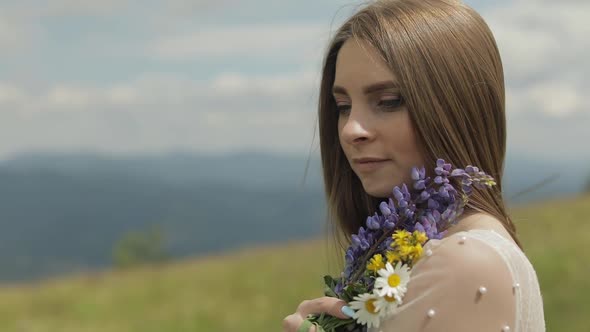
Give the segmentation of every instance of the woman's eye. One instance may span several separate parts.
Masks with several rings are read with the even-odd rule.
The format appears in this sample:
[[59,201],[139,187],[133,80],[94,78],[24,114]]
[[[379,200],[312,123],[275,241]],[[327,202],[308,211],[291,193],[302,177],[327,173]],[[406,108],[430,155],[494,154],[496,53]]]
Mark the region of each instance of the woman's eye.
[[[387,110],[392,110],[396,109],[402,105],[403,101],[402,97],[396,97],[398,98],[393,98],[383,99],[379,101],[378,106],[378,107],[383,108]],[[351,111],[351,105],[349,104],[337,104],[336,106],[338,114],[345,114]]]
[[342,105],[337,105],[337,110],[339,114],[345,113],[351,109],[351,105],[341,104]]
[[399,98],[383,99],[379,102],[378,106],[381,106],[388,109],[393,109],[397,108],[401,106],[403,102],[403,100],[400,96]]

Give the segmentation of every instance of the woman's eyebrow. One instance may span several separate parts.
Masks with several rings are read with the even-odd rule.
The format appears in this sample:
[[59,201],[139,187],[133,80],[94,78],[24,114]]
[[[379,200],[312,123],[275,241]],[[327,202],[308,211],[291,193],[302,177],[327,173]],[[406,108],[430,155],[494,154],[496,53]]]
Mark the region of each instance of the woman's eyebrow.
[[[399,85],[396,83],[392,81],[382,81],[384,82],[380,82],[369,85],[363,88],[363,90],[364,94],[368,94],[387,89],[394,88],[398,88],[399,90]],[[333,94],[337,94],[338,93],[343,94],[347,94],[347,92],[345,88],[340,86],[334,85],[332,90]]]

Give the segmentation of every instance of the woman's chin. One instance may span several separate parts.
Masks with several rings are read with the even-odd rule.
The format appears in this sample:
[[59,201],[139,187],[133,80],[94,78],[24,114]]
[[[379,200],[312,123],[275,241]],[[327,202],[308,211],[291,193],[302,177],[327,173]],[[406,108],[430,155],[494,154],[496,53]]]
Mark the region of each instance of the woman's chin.
[[365,188],[366,193],[370,196],[377,198],[386,199],[392,196],[392,191],[393,187],[391,188]]
[[401,187],[402,183],[394,182],[396,183],[389,183],[385,184],[381,183],[380,184],[370,183],[363,183],[363,187],[366,193],[370,196],[377,198],[381,198],[385,199],[389,198],[393,196],[393,190],[395,186]]

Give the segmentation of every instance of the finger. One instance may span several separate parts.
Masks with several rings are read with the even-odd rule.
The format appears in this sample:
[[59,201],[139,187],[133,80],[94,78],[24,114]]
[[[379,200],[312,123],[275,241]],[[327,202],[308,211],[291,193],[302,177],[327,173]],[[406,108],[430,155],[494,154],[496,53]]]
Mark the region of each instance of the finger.
[[[283,332],[295,332],[300,328],[303,323],[304,320],[299,313],[294,313],[294,314],[287,316],[283,321]],[[307,332],[317,332],[315,325],[312,325]]]
[[323,297],[304,301],[298,307],[297,311],[304,319],[310,314],[318,314],[325,313],[342,319],[346,319],[351,318],[342,312],[342,307],[347,305],[346,301],[332,297]]
[[284,332],[294,332],[297,330],[304,320],[299,313],[294,313],[284,318],[282,323],[283,331]]

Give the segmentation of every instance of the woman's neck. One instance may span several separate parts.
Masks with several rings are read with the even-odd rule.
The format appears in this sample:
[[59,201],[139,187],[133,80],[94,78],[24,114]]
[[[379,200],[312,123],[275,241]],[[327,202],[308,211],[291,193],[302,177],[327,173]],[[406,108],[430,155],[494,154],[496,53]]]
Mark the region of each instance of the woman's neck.
[[445,233],[445,238],[462,231],[468,231],[474,229],[482,229],[493,230],[513,242],[512,238],[505,228],[501,221],[496,218],[495,217],[485,213],[477,211],[471,211],[473,212],[464,213],[460,216],[458,221],[455,225],[451,226],[446,234]]

